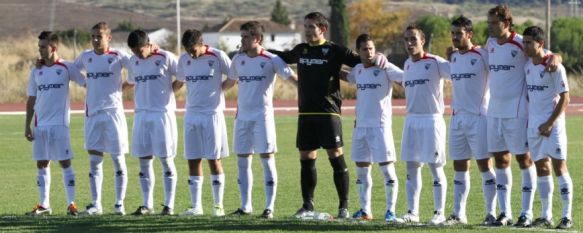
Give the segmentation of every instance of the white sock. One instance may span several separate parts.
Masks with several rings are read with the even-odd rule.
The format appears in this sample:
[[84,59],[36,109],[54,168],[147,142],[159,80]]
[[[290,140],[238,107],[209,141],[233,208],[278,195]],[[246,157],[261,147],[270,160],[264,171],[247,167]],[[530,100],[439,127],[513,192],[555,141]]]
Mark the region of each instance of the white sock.
[[422,188],[421,171],[421,164],[417,162],[411,162],[407,161],[407,172],[406,191],[407,197],[408,209],[412,214],[419,215],[419,205],[420,193]]
[[485,172],[481,172],[482,182],[482,187],[484,199],[485,204],[486,214],[489,214],[496,217],[496,177],[494,171],[491,169]]
[[454,177],[454,190],[453,188],[454,193],[453,204],[453,214],[457,216],[466,216],[466,204],[467,200],[470,190],[470,176],[469,171],[456,171]]
[[237,156],[238,176],[238,181],[240,193],[241,203],[241,209],[245,212],[252,212],[252,198],[253,176],[251,166],[252,160],[252,156],[245,157],[241,157]]
[[164,158],[160,158],[161,165],[162,165],[164,181],[164,190],[165,198],[164,205],[170,208],[174,208],[175,199],[175,195],[177,179],[177,173],[176,168],[173,157],[168,157]]
[[225,175],[223,174],[220,174],[216,175],[212,175],[210,176],[211,180],[212,192],[213,196],[214,204],[222,206],[223,204],[224,189]]
[[497,193],[500,210],[503,214],[504,212],[507,217],[512,217],[511,203],[510,202],[512,183],[512,175],[510,167],[500,169],[496,169],[496,179]]
[[264,171],[265,193],[266,198],[265,201],[265,209],[269,209],[274,213],[274,205],[276,198],[278,179],[277,171],[275,163],[275,157],[271,157],[267,158],[261,158],[262,166]]
[[118,155],[112,154],[112,161],[115,174],[114,176],[115,182],[115,195],[116,199],[115,204],[124,206],[123,205],[126,193],[128,181],[126,161],[124,155]]
[[536,179],[537,181],[536,170],[534,163],[529,168],[521,170],[522,178],[522,213],[528,217],[533,218],[533,205],[537,184]]
[[153,204],[154,198],[153,194],[155,182],[155,178],[153,166],[153,159],[139,159],[140,165],[140,170],[139,174],[143,200],[143,205],[150,209],[153,209]]
[[541,217],[547,219],[552,219],[552,203],[554,187],[553,178],[551,175],[546,176],[538,177],[538,185],[539,191],[538,189],[540,199],[541,201]]
[[37,178],[37,184],[39,191],[39,203],[42,207],[49,208],[50,206],[50,193],[51,179],[50,166],[45,167],[47,168],[39,168],[37,172],[38,173]]
[[357,178],[356,183],[358,187],[358,191],[359,199],[361,204],[361,208],[364,212],[368,214],[372,214],[370,201],[371,199],[372,185],[371,166],[364,167],[360,167],[356,166],[357,174]]
[[557,177],[558,179],[560,194],[563,206],[563,217],[565,217],[572,220],[571,214],[572,210],[573,188],[573,183],[569,173],[563,173],[562,176]]
[[444,170],[443,165],[433,164],[428,164],[432,174],[434,180],[433,185],[434,207],[435,211],[437,211],[442,214],[444,214],[447,186],[447,182]]
[[95,207],[99,209],[103,208],[102,207],[101,202],[101,195],[103,179],[103,156],[94,155],[90,154],[89,157],[90,162],[89,175],[89,184],[92,198],[92,202]]
[[188,181],[191,195],[191,198],[192,208],[199,210],[202,210],[202,202],[201,200],[202,194],[203,176],[190,176]]
[[66,168],[62,168],[64,186],[65,188],[67,199],[67,203],[69,204],[74,202],[75,198],[75,184],[76,180],[72,165],[70,165],[70,166]]
[[397,176],[395,170],[394,163],[390,163],[383,166],[378,166],[384,176],[385,191],[386,203],[386,211],[390,211],[395,214],[395,209],[398,192],[398,181]]

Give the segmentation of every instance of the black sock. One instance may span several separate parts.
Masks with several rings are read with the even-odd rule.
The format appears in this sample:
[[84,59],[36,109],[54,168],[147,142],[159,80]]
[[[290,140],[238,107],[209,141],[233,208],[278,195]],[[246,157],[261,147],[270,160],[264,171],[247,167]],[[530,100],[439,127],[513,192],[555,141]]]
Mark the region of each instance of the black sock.
[[349,180],[349,175],[347,167],[343,155],[341,155],[335,158],[331,159],[330,158],[330,162],[334,172],[333,176],[339,199],[339,208],[348,208]]
[[314,192],[317,182],[317,172],[315,164],[316,160],[314,159],[308,159],[306,160],[300,160],[301,166],[301,187],[303,202],[303,208],[309,210],[313,210],[313,200]]

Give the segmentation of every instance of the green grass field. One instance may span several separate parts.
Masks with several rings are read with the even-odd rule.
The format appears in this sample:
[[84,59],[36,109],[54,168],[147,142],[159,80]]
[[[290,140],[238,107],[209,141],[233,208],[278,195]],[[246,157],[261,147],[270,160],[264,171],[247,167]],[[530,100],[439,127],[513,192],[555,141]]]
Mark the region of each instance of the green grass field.
[[[110,160],[106,158],[104,168],[103,202],[105,215],[96,217],[65,217],[66,204],[60,169],[57,164],[52,164],[51,204],[54,212],[51,217],[27,217],[23,214],[32,208],[38,200],[35,163],[31,159],[31,145],[23,137],[24,116],[0,116],[0,232],[145,232],[212,231],[280,232],[285,231],[308,232],[350,232],[396,230],[405,232],[436,231],[466,232],[471,231],[515,231],[514,227],[489,229],[477,226],[484,216],[481,182],[476,166],[472,165],[471,177],[472,187],[468,202],[468,220],[472,225],[460,227],[439,227],[396,225],[386,225],[383,220],[385,206],[383,180],[377,168],[373,169],[373,214],[377,219],[370,222],[333,222],[299,221],[290,217],[301,204],[298,154],[295,146],[296,116],[280,116],[276,118],[278,137],[277,165],[279,176],[279,183],[274,220],[260,220],[255,217],[239,217],[210,218],[210,209],[212,201],[207,167],[205,167],[205,179],[203,197],[205,216],[196,218],[148,216],[142,217],[111,215],[114,201],[113,174]],[[578,178],[583,172],[578,170],[583,166],[583,158],[579,155],[583,148],[583,134],[579,131],[583,122],[583,117],[568,117],[569,141],[569,163],[575,189],[573,204],[574,231],[582,231],[583,195],[578,191],[583,184]],[[71,124],[71,141],[75,155],[73,164],[77,177],[77,202],[81,210],[90,202],[88,182],[88,157],[83,148],[83,117],[73,114]],[[337,210],[337,198],[333,183],[331,168],[322,150],[317,163],[319,179],[315,197],[316,211],[327,212],[335,215]],[[239,206],[236,164],[236,157],[232,155],[223,161],[226,175],[225,199],[224,204],[226,212],[235,211]],[[181,132],[177,159],[178,179],[175,213],[180,213],[190,207],[190,196],[187,184],[187,165],[182,155],[183,147]],[[137,173],[138,169],[137,159],[127,155],[129,185],[125,204],[127,212],[131,212],[141,204],[141,196]],[[433,203],[430,171],[423,169],[423,191],[421,195],[421,221],[426,222],[432,217]],[[255,178],[253,195],[255,215],[261,214],[264,202],[262,168],[256,157],[253,163]],[[399,215],[406,211],[405,181],[404,164],[398,161],[397,169],[400,185],[397,209]],[[520,210],[520,175],[517,165],[513,163],[514,178],[513,195],[513,211],[516,216]],[[350,212],[359,210],[354,164],[350,162],[351,183]],[[349,161],[353,117],[346,116],[344,122],[345,152]],[[155,203],[163,204],[163,194],[160,164],[155,162],[156,179]],[[447,215],[452,209],[452,182],[453,172],[450,162],[445,168],[448,179]],[[402,125],[404,118],[399,116],[392,119],[396,146],[399,152]],[[553,214],[557,222],[561,215],[560,197],[555,187]],[[537,193],[534,210],[537,217],[541,211]],[[182,116],[178,116],[180,133],[182,130]],[[227,121],[231,131],[233,120],[230,116]],[[232,132],[229,130],[229,141],[232,141]],[[157,211],[161,211],[161,206],[156,206]]]

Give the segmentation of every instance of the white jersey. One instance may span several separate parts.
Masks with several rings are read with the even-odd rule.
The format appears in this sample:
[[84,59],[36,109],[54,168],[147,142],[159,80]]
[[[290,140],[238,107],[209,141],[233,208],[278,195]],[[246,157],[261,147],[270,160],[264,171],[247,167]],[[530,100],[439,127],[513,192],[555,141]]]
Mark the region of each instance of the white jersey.
[[444,110],[443,91],[444,79],[449,79],[450,75],[449,68],[449,62],[438,56],[431,54],[425,53],[421,59],[415,62],[411,58],[407,59],[404,65],[403,84],[405,89],[407,112],[409,114],[420,114],[424,115],[443,114]]
[[502,118],[514,118],[518,117],[527,118],[526,86],[524,70],[524,66],[527,60],[522,47],[522,36],[513,32],[507,42],[499,45],[495,38],[489,38],[487,42],[486,47],[489,53],[490,88],[491,92],[491,97],[487,114],[491,117]]
[[34,122],[35,126],[62,125],[69,126],[69,120],[70,103],[69,96],[69,81],[73,81],[80,85],[85,85],[85,80],[82,74],[73,63],[61,60],[59,60],[51,66],[43,66],[40,68],[33,68],[29,76],[29,81],[27,91],[27,96],[36,96],[36,101],[34,105]]
[[347,79],[350,83],[355,84],[357,88],[356,117],[355,127],[383,127],[391,125],[392,107],[391,101],[392,93],[392,82],[402,82],[403,76],[403,70],[390,63],[388,69],[382,69],[376,66],[370,67],[365,67],[362,63],[355,66],[348,75]]
[[225,105],[224,96],[221,87],[223,76],[228,74],[228,70],[231,62],[226,53],[220,50],[207,46],[205,54],[197,58],[193,58],[186,53],[182,54],[179,60],[177,72],[177,81],[186,82],[187,92],[186,108],[188,112],[205,113],[214,113],[222,111]]
[[74,64],[81,70],[85,70],[87,79],[86,110],[86,115],[90,116],[101,110],[108,109],[123,109],[122,96],[122,69],[128,67],[130,55],[120,50],[111,49],[100,55],[96,54],[93,50],[87,50],[80,54]]
[[287,80],[295,73],[282,59],[275,55],[264,50],[262,50],[257,57],[250,57],[244,53],[240,53],[235,56],[229,70],[228,78],[234,80],[238,80],[237,114],[236,118],[242,120],[254,120],[264,118],[267,114],[273,115],[273,93],[276,79],[275,78],[276,74]]
[[489,92],[488,75],[488,62],[487,51],[481,48],[474,47],[463,54],[456,52],[451,55],[450,69],[450,73],[453,89],[453,99],[452,104],[453,114],[466,113],[476,115],[486,115],[490,96]]
[[[526,80],[529,100],[528,105],[528,128],[538,128],[538,126],[547,121],[552,114],[560,98],[559,94],[569,91],[567,76],[563,65],[559,65],[556,72],[546,72],[545,68],[548,57],[547,55],[542,64],[534,65],[530,59],[525,66]],[[559,116],[558,120],[564,120],[564,112]]]
[[176,75],[177,62],[174,54],[163,50],[159,50],[155,53],[152,53],[148,58],[142,59],[134,55],[130,58],[128,83],[135,85],[134,99],[136,112],[143,111],[165,112],[174,111],[176,107],[175,98],[172,87],[172,75]]

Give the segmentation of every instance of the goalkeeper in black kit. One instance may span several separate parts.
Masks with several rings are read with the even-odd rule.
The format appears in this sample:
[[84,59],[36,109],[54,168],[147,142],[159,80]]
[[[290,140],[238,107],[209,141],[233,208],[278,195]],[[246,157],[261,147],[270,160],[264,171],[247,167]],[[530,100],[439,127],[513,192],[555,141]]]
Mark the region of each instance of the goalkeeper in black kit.
[[[316,161],[318,148],[324,148],[328,154],[329,160],[334,172],[333,177],[339,200],[338,219],[350,218],[348,210],[349,176],[342,149],[343,145],[341,114],[340,71],[343,64],[352,67],[361,62],[359,56],[348,48],[326,40],[325,35],[328,29],[328,20],[321,12],[311,12],[304,17],[305,43],[298,44],[290,51],[283,52],[272,51],[289,64],[297,63],[298,75],[298,96],[299,113],[296,146],[300,152],[301,174],[301,185],[303,204],[301,208],[296,212],[295,217],[300,218],[312,218],[314,214],[314,192],[317,182]],[[384,55],[378,54],[375,64],[382,67],[389,63]]]

